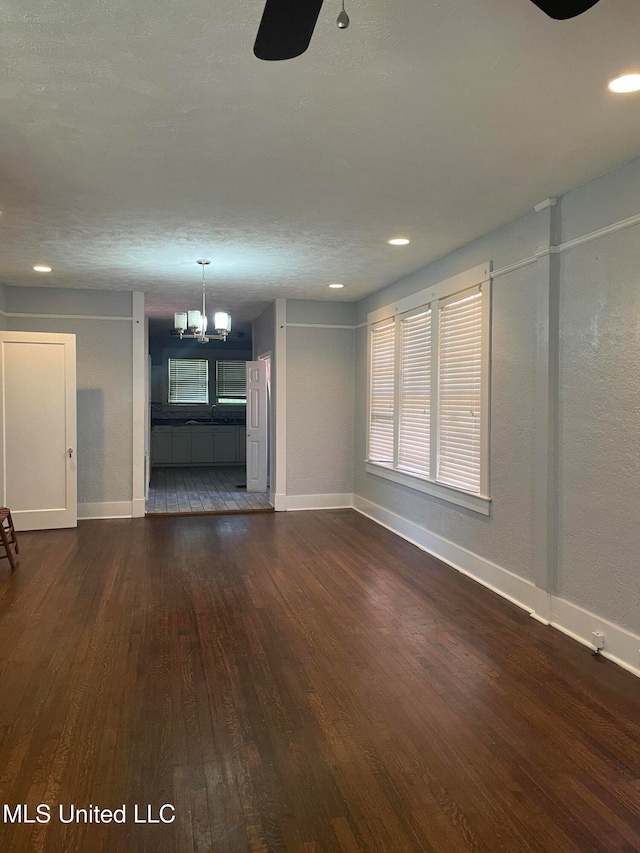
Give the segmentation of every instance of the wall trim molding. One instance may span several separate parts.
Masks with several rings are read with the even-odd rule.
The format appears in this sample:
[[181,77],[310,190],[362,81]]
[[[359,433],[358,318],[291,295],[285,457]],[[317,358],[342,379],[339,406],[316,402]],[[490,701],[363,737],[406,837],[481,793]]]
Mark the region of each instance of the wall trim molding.
[[522,268],[536,263],[538,259],[536,256],[531,256],[498,269],[492,271],[491,274],[492,279],[504,275],[508,274]]
[[80,314],[56,314],[42,313],[20,312],[7,312],[0,309],[0,315],[9,318],[24,318],[47,319],[62,319],[85,320],[118,321],[133,322],[133,316],[88,315]]
[[354,497],[352,493],[337,493],[333,494],[286,495],[286,507],[287,511],[334,509],[352,508]]
[[536,251],[533,256],[522,259],[511,264],[492,271],[491,277],[495,278],[512,272],[524,267],[535,263],[540,259],[551,254],[559,254],[617,232],[640,224],[640,213],[632,216],[568,241],[555,245],[548,245]]
[[286,322],[286,328],[308,328],[331,329],[338,329],[353,330],[357,327],[354,325],[340,324],[300,323]]
[[601,631],[605,637],[605,649],[601,652],[603,656],[640,678],[640,635],[636,635],[602,617],[541,589],[531,582],[476,554],[432,533],[424,528],[358,495],[353,495],[353,509],[476,581],[527,612],[535,619],[543,624],[559,630],[587,647],[592,648],[591,631]]
[[603,227],[594,231],[560,244],[554,248],[556,252],[564,252],[581,245],[617,232],[640,224],[640,213]]
[[118,502],[78,503],[78,520],[110,519],[125,518],[133,518],[133,512],[132,501],[122,501]]

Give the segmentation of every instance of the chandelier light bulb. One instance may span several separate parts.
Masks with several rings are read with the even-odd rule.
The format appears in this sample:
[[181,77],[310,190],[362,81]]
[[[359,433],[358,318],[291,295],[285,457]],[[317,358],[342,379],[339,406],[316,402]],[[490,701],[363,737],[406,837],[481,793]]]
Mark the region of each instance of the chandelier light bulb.
[[207,335],[208,320],[206,312],[205,267],[210,264],[210,260],[200,259],[196,262],[202,267],[202,310],[192,310],[174,313],[173,333],[181,339],[188,338],[194,339],[201,343],[208,344],[211,338],[226,341],[231,329],[231,315],[225,311],[215,312],[214,321],[215,335]]
[[342,5],[342,9],[339,14],[337,18],[337,24],[338,28],[343,29],[349,28],[350,21],[349,17],[345,10],[344,5],[344,0],[343,0]]

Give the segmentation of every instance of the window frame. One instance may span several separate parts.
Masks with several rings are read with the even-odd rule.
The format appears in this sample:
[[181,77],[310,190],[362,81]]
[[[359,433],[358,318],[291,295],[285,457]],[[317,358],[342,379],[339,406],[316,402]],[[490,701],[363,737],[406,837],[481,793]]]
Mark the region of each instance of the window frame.
[[[369,313],[367,320],[367,388],[366,411],[366,447],[365,470],[371,474],[484,515],[489,515],[491,502],[490,465],[490,401],[491,367],[491,262],[486,262],[465,272],[442,281],[409,296]],[[480,459],[480,492],[476,493],[437,481],[438,440],[439,434],[438,419],[439,353],[440,302],[479,286],[482,295],[481,356]],[[427,308],[431,308],[430,462],[430,475],[426,476],[398,467],[398,442],[400,411],[401,320],[419,313]],[[393,463],[370,461],[369,440],[371,409],[372,356],[372,330],[388,324],[391,319],[395,323],[394,380]]]
[[[246,361],[239,359],[215,359],[215,398],[217,406],[243,406],[246,408],[247,401],[246,382]],[[219,385],[219,372],[218,365],[222,365],[227,363],[242,364],[245,372],[245,394],[244,399],[237,398],[233,398],[227,395],[221,395]]]
[[[167,382],[166,397],[167,405],[174,406],[208,406],[210,397],[209,388],[209,363],[207,358],[181,358],[167,357],[167,365],[166,374]],[[188,362],[197,362],[205,364],[205,375],[204,388],[206,396],[206,401],[183,401],[171,400],[171,362],[181,363]]]

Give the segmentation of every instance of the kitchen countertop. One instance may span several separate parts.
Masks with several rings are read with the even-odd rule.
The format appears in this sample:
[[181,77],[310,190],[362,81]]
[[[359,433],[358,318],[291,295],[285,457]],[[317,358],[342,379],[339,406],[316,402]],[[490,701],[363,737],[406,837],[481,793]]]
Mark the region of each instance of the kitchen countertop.
[[151,426],[186,426],[190,425],[213,426],[245,426],[246,420],[226,419],[219,419],[212,420],[198,419],[152,418],[151,422]]

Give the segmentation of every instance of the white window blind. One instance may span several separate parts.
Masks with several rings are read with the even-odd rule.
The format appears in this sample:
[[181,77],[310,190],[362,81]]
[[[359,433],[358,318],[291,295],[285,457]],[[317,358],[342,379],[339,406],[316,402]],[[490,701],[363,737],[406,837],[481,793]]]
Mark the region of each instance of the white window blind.
[[216,361],[216,395],[218,403],[240,404],[246,403],[246,361]]
[[371,369],[370,392],[369,445],[369,457],[372,461],[393,462],[394,440],[394,393],[395,371],[395,326],[392,322],[386,325],[374,328],[371,332]]
[[431,311],[429,310],[401,320],[400,329],[400,376],[398,462],[399,467],[427,476],[430,474],[430,430],[431,360]]
[[208,361],[204,359],[168,359],[168,402],[185,404],[190,403],[199,403],[208,404],[209,400],[208,387]]
[[438,481],[474,493],[480,493],[481,457],[482,303],[482,292],[477,288],[441,303],[439,309],[439,372],[438,395]]

